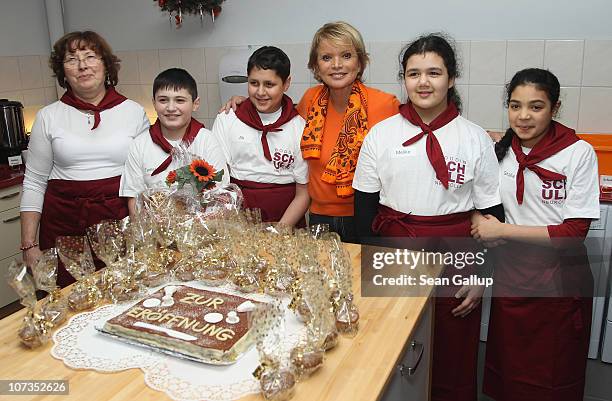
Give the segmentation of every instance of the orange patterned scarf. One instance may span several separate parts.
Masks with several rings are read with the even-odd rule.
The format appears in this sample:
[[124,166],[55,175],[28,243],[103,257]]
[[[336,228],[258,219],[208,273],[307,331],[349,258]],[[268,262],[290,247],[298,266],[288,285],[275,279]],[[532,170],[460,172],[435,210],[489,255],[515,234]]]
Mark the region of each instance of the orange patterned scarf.
[[[343,198],[351,197],[354,192],[352,184],[360,148],[369,129],[367,118],[367,99],[365,86],[359,81],[355,81],[352,87],[347,108],[344,116],[340,133],[330,159],[327,164],[321,177],[324,182],[336,185],[336,192],[338,197]],[[327,86],[322,86],[320,90],[315,94],[314,99],[307,112],[306,124],[303,133],[301,143],[302,154],[304,159],[320,159],[324,128],[329,100],[329,90]]]

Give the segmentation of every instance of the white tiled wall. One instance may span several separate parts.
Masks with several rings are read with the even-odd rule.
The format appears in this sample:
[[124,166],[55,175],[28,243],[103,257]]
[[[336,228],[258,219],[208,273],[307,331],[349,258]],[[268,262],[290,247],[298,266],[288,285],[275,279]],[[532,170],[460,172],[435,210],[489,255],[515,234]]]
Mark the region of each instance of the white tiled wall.
[[503,41],[472,41],[470,51],[470,62],[469,83],[479,85],[499,85],[505,83],[505,71],[506,61],[507,43]]
[[[562,87],[561,92],[560,99],[562,106],[559,112],[558,120],[569,127],[572,127],[578,130],[578,122],[580,102],[580,87]],[[607,130],[602,132],[612,132],[612,128]]]
[[610,132],[610,128],[612,121],[610,100],[612,99],[612,87],[582,87],[580,93],[580,100],[578,126],[577,130],[581,132]]
[[[581,132],[612,133],[612,73],[609,67],[612,63],[612,40],[504,40],[488,41],[475,40],[471,41],[457,41],[456,45],[462,72],[456,83],[463,102],[463,114],[486,129],[501,130],[507,127],[506,112],[503,106],[504,85],[517,70],[527,67],[546,67],[556,74],[562,84],[562,105],[558,119]],[[159,72],[171,67],[181,67],[187,69],[197,81],[202,104],[195,115],[210,127],[223,100],[219,98],[218,65],[222,56],[238,47],[219,48],[142,50],[117,52],[121,62],[119,91],[143,105],[152,120],[155,116],[151,103],[151,83]],[[47,56],[24,56],[20,57],[0,57],[0,96],[24,102],[26,114],[31,116],[41,106],[57,99],[54,82],[47,64]],[[371,42],[366,45],[372,60],[364,75],[367,84],[393,94],[405,101],[404,87],[398,80],[398,56],[404,42],[392,42]],[[288,54],[292,62],[292,85],[288,94],[297,102],[307,88],[316,83],[306,66],[310,43],[276,44]]]
[[587,86],[612,86],[612,75],[610,72],[610,60],[612,60],[612,41],[605,41],[593,40],[591,41],[586,41],[584,51],[583,76],[582,85]]
[[467,101],[464,97],[463,101],[469,104],[469,111],[467,115],[468,119],[472,120],[487,129],[502,128],[503,123],[504,111],[502,106],[504,89],[503,85],[469,85],[469,95]]
[[505,79],[506,82],[511,79],[515,72],[525,68],[536,67],[540,68],[543,67],[544,59],[544,45],[545,41],[541,40],[523,40],[517,41],[507,41],[506,54]]
[[0,57],[0,98],[4,98],[21,102],[24,106],[24,119],[26,124],[26,128],[29,130],[34,119],[36,112],[42,107],[57,100],[57,93],[54,79],[51,70],[48,66],[48,55],[33,55],[29,56],[9,57]]
[[544,66],[548,68],[555,73],[557,77],[563,85],[580,86],[582,81],[584,41],[580,40],[548,40],[545,45]]

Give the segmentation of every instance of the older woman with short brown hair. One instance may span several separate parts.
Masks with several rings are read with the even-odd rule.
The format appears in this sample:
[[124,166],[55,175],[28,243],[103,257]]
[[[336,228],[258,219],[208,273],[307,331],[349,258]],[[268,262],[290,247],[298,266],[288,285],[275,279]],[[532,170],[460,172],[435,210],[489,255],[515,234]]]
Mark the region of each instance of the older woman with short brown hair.
[[[55,239],[62,235],[84,235],[86,228],[105,219],[120,219],[128,215],[127,200],[118,196],[119,183],[130,143],[138,135],[148,130],[149,122],[141,106],[119,94],[113,87],[118,83],[119,60],[105,40],[93,31],[67,33],[55,43],[50,59],[50,64],[60,86],[67,89],[60,100],[41,109],[37,114],[31,133],[21,204],[21,247],[25,263],[31,267],[41,255],[41,251],[55,246]],[[58,274],[58,284],[64,286],[74,281],[61,264]]]
[[109,44],[98,34],[92,31],[79,32],[77,31],[65,35],[54,44],[53,51],[50,56],[49,63],[60,86],[66,89],[70,87],[67,81],[66,65],[69,71],[75,69],[71,67],[70,62],[77,63],[74,52],[78,49],[82,50],[87,48],[93,52],[92,56],[96,57],[96,63],[99,59],[104,66],[105,78],[104,83],[106,87],[113,87],[117,85],[120,66],[120,60],[113,52]]

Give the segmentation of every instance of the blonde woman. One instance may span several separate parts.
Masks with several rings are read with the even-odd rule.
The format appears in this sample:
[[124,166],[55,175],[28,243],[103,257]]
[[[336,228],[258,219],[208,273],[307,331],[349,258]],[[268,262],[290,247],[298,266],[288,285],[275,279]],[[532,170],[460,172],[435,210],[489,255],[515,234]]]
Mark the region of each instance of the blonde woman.
[[[344,242],[357,242],[354,215],[354,192],[352,182],[362,142],[374,124],[398,113],[399,101],[394,96],[364,85],[362,79],[369,60],[361,34],[350,24],[340,21],[325,24],[315,34],[312,41],[308,66],[320,84],[307,90],[297,106],[298,111],[306,120],[301,146],[303,156],[308,162],[309,174],[308,191],[311,199],[309,224],[329,224],[332,231],[338,232]],[[244,98],[234,97],[223,109],[235,108]]]

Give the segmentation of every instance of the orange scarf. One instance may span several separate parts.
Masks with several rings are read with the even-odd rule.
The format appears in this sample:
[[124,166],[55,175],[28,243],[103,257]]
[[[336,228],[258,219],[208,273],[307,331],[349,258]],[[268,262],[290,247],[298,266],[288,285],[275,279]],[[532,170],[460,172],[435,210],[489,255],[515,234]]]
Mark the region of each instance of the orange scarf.
[[[361,146],[369,130],[367,115],[367,99],[365,86],[359,81],[355,81],[352,87],[346,111],[344,116],[340,133],[330,159],[327,164],[321,177],[324,182],[336,185],[337,197],[346,198],[353,196],[352,182]],[[325,119],[329,102],[329,90],[328,86],[323,86],[315,95],[312,103],[309,107],[301,142],[302,155],[304,159],[319,159],[321,154]]]

